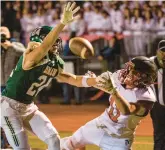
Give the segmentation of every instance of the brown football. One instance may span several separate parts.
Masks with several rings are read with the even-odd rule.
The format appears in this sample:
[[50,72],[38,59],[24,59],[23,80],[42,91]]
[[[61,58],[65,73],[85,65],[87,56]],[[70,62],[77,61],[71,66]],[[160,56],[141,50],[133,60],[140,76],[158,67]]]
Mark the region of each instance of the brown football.
[[69,47],[70,49],[74,54],[79,56],[83,59],[87,59],[93,56],[94,56],[94,50],[92,45],[87,39],[80,37],[75,37],[71,39],[70,39],[69,43]]

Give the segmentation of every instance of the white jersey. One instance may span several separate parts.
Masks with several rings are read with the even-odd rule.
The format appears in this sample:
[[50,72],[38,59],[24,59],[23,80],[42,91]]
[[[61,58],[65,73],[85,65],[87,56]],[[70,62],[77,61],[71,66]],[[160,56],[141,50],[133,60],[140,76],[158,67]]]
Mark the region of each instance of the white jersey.
[[[132,138],[135,131],[135,129],[140,122],[140,120],[145,116],[129,115],[124,115],[119,111],[121,110],[117,109],[115,102],[111,96],[110,95],[109,100],[110,106],[104,111],[102,115],[98,117],[98,127],[103,128],[106,132],[112,136],[122,138]],[[112,74],[112,78],[114,79],[114,83],[116,86],[117,90],[120,94],[123,97],[129,102],[136,103],[140,100],[150,101],[155,102],[156,100],[155,96],[152,89],[150,87],[142,89],[134,88],[136,89],[126,89],[123,87],[118,79],[119,71],[116,72]]]

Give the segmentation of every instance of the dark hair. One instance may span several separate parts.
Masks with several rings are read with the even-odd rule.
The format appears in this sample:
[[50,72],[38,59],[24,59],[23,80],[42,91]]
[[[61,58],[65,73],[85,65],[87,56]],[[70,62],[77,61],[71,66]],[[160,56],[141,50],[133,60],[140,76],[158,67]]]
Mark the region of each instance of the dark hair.
[[100,12],[107,15],[108,17],[109,15],[109,13],[104,9]]

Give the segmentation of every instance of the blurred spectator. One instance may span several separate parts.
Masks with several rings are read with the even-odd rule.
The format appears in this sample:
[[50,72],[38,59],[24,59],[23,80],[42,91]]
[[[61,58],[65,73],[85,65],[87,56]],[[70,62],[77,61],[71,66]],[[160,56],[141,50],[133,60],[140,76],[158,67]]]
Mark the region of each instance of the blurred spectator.
[[38,9],[36,14],[34,14],[34,19],[33,20],[35,24],[35,26],[40,26],[45,25],[45,18],[44,13],[45,13],[41,5],[40,6]]
[[[70,85],[65,83],[62,83],[63,93],[64,101],[60,103],[65,105],[70,104],[71,104],[72,93],[72,89],[74,92],[75,100],[77,105],[82,104],[80,90],[83,88],[80,88],[73,86]],[[71,61],[69,61],[65,60],[65,66],[64,70],[66,70],[71,73],[75,73],[75,69],[76,67],[75,63],[74,63]],[[69,41],[68,39],[64,47],[64,51],[63,52],[64,56],[73,56],[73,53],[70,51],[69,46]],[[71,32],[70,36],[69,40],[70,39],[76,36],[76,32]]]
[[[12,72],[13,68],[14,69],[17,62],[19,58],[25,50],[25,48],[21,43],[17,42],[12,42],[11,39],[10,33],[8,28],[3,26],[4,27],[0,27],[1,37],[1,72],[1,93],[5,87],[7,80]],[[2,129],[1,130],[1,148],[8,148],[9,146],[9,145],[6,138],[4,133]]]
[[21,19],[21,24],[24,36],[25,42],[24,44],[26,45],[29,41],[30,37],[29,39],[31,31],[36,27],[36,23],[35,25],[33,14],[32,11],[27,10],[29,9],[24,8],[23,13],[23,17]]
[[[138,1],[133,1],[134,5],[135,10],[136,9],[140,9],[140,2]],[[143,5],[144,5],[144,4],[143,3]]]
[[13,38],[17,39],[16,40],[16,41],[20,41],[21,33],[22,33],[21,20],[20,22],[21,16],[21,12],[19,11],[16,12],[16,17],[13,23]]
[[21,2],[19,1],[15,1],[13,4],[13,8],[16,12],[21,11]]
[[123,12],[124,16],[124,28],[125,30],[129,30],[131,25],[131,12],[129,8],[127,7],[126,8],[125,7]]
[[[113,32],[122,32],[124,36],[124,46],[129,59],[137,55],[150,55],[150,52],[152,44],[151,44],[157,37],[161,37],[165,35],[165,1],[76,1],[83,7],[83,11],[80,11],[80,19],[72,23],[68,29],[68,27],[64,28],[62,35],[65,43],[68,38],[70,30],[76,32],[76,36],[82,36],[85,34],[89,34],[85,37],[93,38],[94,36],[101,37],[105,37],[104,44],[100,44],[100,40],[95,44],[97,48],[101,45],[105,45],[107,37],[109,38]],[[59,22],[59,18],[61,17],[61,10],[63,9],[66,2],[64,1],[2,1],[1,23],[9,28],[12,36],[18,41],[20,37],[25,46],[29,39],[29,32],[37,26],[44,25],[54,26],[55,24]],[[96,49],[96,54],[98,51]]]
[[146,47],[146,55],[151,54],[151,44],[149,43],[152,43],[154,39],[155,35],[155,33],[151,31],[153,31],[155,27],[155,22],[153,18],[153,16],[151,10],[147,10],[145,11],[144,12],[144,16],[143,27],[143,31],[146,31],[143,33],[144,45],[145,49]]
[[46,24],[44,25],[50,25],[52,21],[52,17],[55,12],[55,9],[53,9],[53,3],[54,2],[50,1],[44,4],[45,14],[45,22]]
[[12,42],[11,39],[9,29],[6,27],[0,27],[1,35],[1,90],[2,88],[2,91],[5,86],[5,84],[13,69],[14,69],[17,62],[19,58],[25,50],[25,48],[22,43],[16,42]]
[[78,14],[80,17],[76,20],[68,25],[68,31],[72,32],[76,32],[76,36],[81,36],[85,34],[86,30],[86,24],[84,18],[84,14],[82,10],[81,9],[78,13]]
[[37,2],[35,1],[31,1],[31,10],[34,12],[38,11],[37,10]]
[[87,28],[86,25],[84,18],[84,13],[82,9],[80,12],[79,10],[79,16],[80,16],[78,20],[76,20],[76,36],[81,36],[85,34]]
[[12,23],[14,22],[15,18],[15,10],[13,8],[12,3],[8,1],[8,2],[5,3],[5,7],[3,11],[3,16],[4,14],[3,18],[4,20],[2,25],[8,27],[11,33],[13,32],[13,24]]
[[122,13],[119,8],[120,8],[120,5],[118,3],[114,3],[112,6],[113,9],[112,9],[110,13],[111,17],[112,28],[114,32],[116,32],[121,33],[123,29],[123,17]]
[[92,10],[92,6],[91,2],[85,2],[83,6],[84,10],[84,19],[87,24],[90,24],[91,20],[92,16],[93,18],[94,11]]
[[131,20],[131,24],[130,29],[133,31],[140,31],[141,33],[143,26],[143,22],[142,15],[140,9],[134,9],[133,14],[133,16]]
[[[89,1],[87,2],[76,2],[82,4],[83,4],[84,14],[84,18],[81,20],[85,20],[89,34],[103,34],[104,24],[108,25],[105,27],[109,29],[110,24],[112,28],[112,32],[122,32],[124,28],[128,29],[125,23],[129,20],[124,21],[125,15],[121,14],[125,11],[125,8],[128,8],[130,12],[134,14],[135,9],[140,11],[143,16],[146,16],[146,12],[151,11],[153,16],[154,21],[159,28],[164,24],[161,18],[157,19],[157,14],[160,14],[161,11],[165,13],[165,2],[161,1],[112,1],[108,2],[96,1]],[[55,2],[50,1],[46,2],[42,1],[25,1],[21,2],[17,1],[15,2],[2,2],[2,20],[1,18],[2,25],[8,26],[12,33],[15,27],[10,22],[17,22],[14,18],[19,18],[20,14],[24,14],[21,19],[21,25],[23,30],[25,34],[23,39],[28,39],[28,34],[30,26],[33,28],[39,24],[49,25],[54,24],[59,21],[59,16],[61,16],[61,10],[66,2],[59,1]],[[135,30],[139,32],[141,28],[146,29],[146,26],[150,26],[147,22],[142,28],[140,25],[142,19],[135,19],[135,15],[131,20],[131,25],[129,31],[133,32]],[[111,23],[107,24],[106,21],[108,22],[108,15],[106,19],[104,14],[101,15],[100,13],[103,8],[110,14]],[[68,36],[69,33],[69,28],[64,30]],[[15,32],[13,36],[20,37],[16,34],[19,32]],[[77,36],[82,35],[82,33],[78,33]],[[30,23],[27,18],[28,18],[32,21]],[[52,19],[53,13],[54,14],[53,21]],[[37,12],[39,14],[34,14]],[[10,21],[8,19],[6,18],[10,18]],[[27,22],[23,24],[22,22]],[[102,16],[104,15],[104,19]],[[151,30],[155,30],[155,28]],[[137,32],[134,34],[138,34]],[[27,28],[27,30],[24,29]],[[44,24],[43,22],[44,19]],[[17,27],[18,29],[18,24]]]
[[60,21],[60,14],[59,13],[55,11],[51,18],[52,19],[48,21],[51,21],[49,22],[49,26],[56,26]]
[[106,34],[111,31],[112,31],[112,28],[111,23],[112,25],[111,20],[109,14],[106,10],[102,10],[101,14],[103,17],[102,21],[100,23],[102,27],[101,29],[104,34]]
[[157,10],[157,19],[155,27],[155,31],[156,30],[158,35],[165,35],[165,12],[164,12],[161,10]]
[[[151,7],[150,9],[149,1],[144,1],[143,5],[142,6],[142,11],[143,9],[142,15],[146,15],[145,14],[146,11],[150,11]],[[140,8],[139,7],[139,9],[140,9]]]
[[132,1],[123,1],[123,3],[120,7],[120,9],[123,13],[124,9],[128,8],[126,9],[130,9],[130,2]]
[[156,22],[157,16],[157,8],[158,7],[155,6],[151,7],[151,10],[154,21]]
[[144,12],[144,16],[143,27],[143,31],[145,31],[143,34],[144,47],[146,50],[146,55],[151,55],[152,51],[151,53],[152,48],[153,47],[151,47],[155,37],[155,32],[153,32],[155,27],[155,21],[152,14],[151,10],[147,10],[145,11]]
[[87,27],[88,33],[91,34],[100,34],[100,31],[102,27],[100,23],[103,19],[103,18],[101,14],[101,9],[103,9],[99,7],[101,6],[95,6],[94,8],[94,12],[91,18],[91,20],[92,21],[88,22]]
[[146,51],[144,49],[144,42],[142,37],[143,21],[141,11],[140,9],[134,9],[133,14],[133,16],[131,20],[131,24],[130,28],[133,32],[133,43],[132,52],[133,52],[135,56],[142,55],[146,56]]
[[124,37],[124,43],[125,51],[128,58],[130,55],[132,55],[133,51],[132,52],[133,46],[132,32],[130,31],[131,25],[131,10],[127,7],[125,7],[123,11],[124,17],[124,29],[123,33]]
[[106,60],[108,64],[108,68],[107,69],[112,72],[113,72],[120,67],[120,61],[119,57],[120,53],[120,46],[118,36],[119,34],[118,33],[114,34],[114,35],[110,41],[109,39],[109,42],[107,46],[102,50],[100,51],[100,55],[98,56],[98,60],[102,61],[105,60]]
[[101,1],[93,1],[93,6],[96,7],[103,8],[103,2]]
[[24,3],[23,8],[29,10],[30,10],[31,5],[30,7],[30,1],[24,1]]
[[143,30],[146,31],[152,31],[154,27],[155,24],[152,13],[150,10],[146,10],[144,13],[144,20],[143,24],[144,22],[143,26]]

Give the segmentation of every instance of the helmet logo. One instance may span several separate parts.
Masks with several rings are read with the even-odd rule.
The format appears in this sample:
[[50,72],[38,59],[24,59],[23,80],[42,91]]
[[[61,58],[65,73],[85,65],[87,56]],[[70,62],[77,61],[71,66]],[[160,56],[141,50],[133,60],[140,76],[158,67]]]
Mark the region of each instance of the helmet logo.
[[31,36],[38,35],[39,37],[40,31],[41,28],[36,28],[31,34]]

